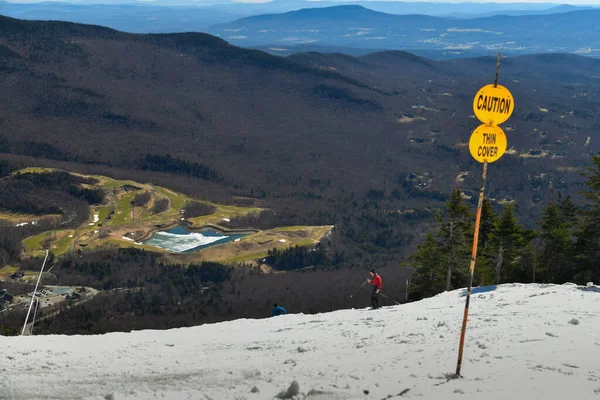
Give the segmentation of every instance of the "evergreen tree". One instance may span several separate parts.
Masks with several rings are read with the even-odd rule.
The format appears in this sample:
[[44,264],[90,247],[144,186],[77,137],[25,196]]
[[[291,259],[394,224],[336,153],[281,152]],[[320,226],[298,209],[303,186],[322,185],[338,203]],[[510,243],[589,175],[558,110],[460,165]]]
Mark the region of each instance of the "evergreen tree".
[[409,257],[407,261],[418,268],[412,277],[413,284],[411,285],[410,292],[411,298],[416,300],[431,296],[444,291],[444,270],[442,262],[443,257],[440,249],[440,245],[435,239],[434,235],[431,232],[427,234],[425,241],[418,246],[416,252]]
[[512,265],[519,254],[523,246],[523,231],[515,215],[515,208],[513,204],[505,205],[501,216],[496,220],[488,242],[489,252],[495,262],[494,284],[498,284],[502,282],[503,267]]
[[482,204],[478,245],[479,249],[485,249],[491,234],[494,229],[495,224],[498,216],[492,205],[492,201],[487,198],[484,198]]
[[[566,218],[561,211],[561,207],[556,203],[552,203],[547,205],[542,214],[540,237],[543,243],[543,248],[539,257],[540,266],[539,270],[542,274],[544,282],[559,283],[563,283],[573,278],[574,266],[572,261],[573,247],[572,235],[570,229],[572,225],[570,221],[566,223]],[[599,234],[600,230],[595,228]]]
[[[445,287],[447,291],[451,290],[458,284],[459,286],[464,283],[459,278],[466,276],[470,258],[473,232],[472,223],[472,215],[469,207],[464,204],[460,189],[454,189],[450,199],[446,204],[446,214],[444,219],[437,218],[440,223],[438,238],[440,242],[440,250],[442,254],[442,263],[446,271],[446,283]],[[455,272],[460,276],[457,278]]]
[[479,285],[479,286],[491,284],[494,278],[494,274],[493,269],[490,264],[494,256],[490,252],[489,240],[495,225],[498,215],[493,206],[492,201],[487,198],[483,198],[478,243],[478,251],[477,260],[474,273],[474,285]]
[[561,222],[570,230],[578,225],[578,220],[581,209],[575,204],[573,202],[570,195],[563,199],[562,200],[562,195],[559,191],[558,198],[559,200],[557,204],[561,215]]
[[524,245],[518,257],[515,259],[511,269],[509,270],[506,278],[506,282],[536,283],[536,274],[539,268],[538,253],[534,244],[536,233],[530,230],[525,230],[523,236],[523,243]]
[[600,278],[600,268],[597,261],[600,260],[600,153],[593,157],[593,166],[589,167],[583,175],[587,178],[586,184],[588,191],[583,194],[586,200],[585,206],[581,213],[583,218],[579,229],[576,235],[576,247],[577,261],[580,280],[599,282]]

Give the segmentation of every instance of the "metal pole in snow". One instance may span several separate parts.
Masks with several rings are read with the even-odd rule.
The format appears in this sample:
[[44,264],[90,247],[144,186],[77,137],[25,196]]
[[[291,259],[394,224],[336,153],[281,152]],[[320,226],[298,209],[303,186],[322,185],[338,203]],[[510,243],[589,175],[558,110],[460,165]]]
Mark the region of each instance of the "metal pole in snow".
[[[473,282],[473,278],[477,252],[478,237],[482,206],[484,195],[488,163],[484,160],[482,179],[482,185],[479,195],[475,226],[473,244],[469,273],[469,282],[466,295],[465,307],[462,326],[459,346],[458,357],[456,372],[456,376],[460,377],[466,330],[469,309],[470,297]],[[499,51],[498,53],[494,86],[497,87],[498,81],[501,58],[501,54]]]
[[22,336],[24,335],[27,324],[31,310],[37,291],[38,286],[40,282],[42,275],[48,256],[48,250],[46,250],[46,254],[37,282],[34,290],[32,294],[32,298],[30,304],[24,324],[23,329],[21,335]]
[[460,339],[456,376],[460,376],[465,336],[468,316],[470,297],[473,280],[474,271],[477,253],[478,238],[482,205],[483,202],[488,163],[484,161],[482,184],[480,192],[476,217],[472,253],[469,272],[470,274],[467,292]]

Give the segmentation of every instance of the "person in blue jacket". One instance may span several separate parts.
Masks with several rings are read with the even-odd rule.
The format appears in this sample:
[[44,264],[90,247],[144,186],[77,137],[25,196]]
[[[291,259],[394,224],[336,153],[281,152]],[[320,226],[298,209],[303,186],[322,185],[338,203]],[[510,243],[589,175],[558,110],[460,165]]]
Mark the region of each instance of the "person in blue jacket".
[[286,314],[287,312],[284,308],[275,303],[272,311],[271,316],[272,317],[280,315]]

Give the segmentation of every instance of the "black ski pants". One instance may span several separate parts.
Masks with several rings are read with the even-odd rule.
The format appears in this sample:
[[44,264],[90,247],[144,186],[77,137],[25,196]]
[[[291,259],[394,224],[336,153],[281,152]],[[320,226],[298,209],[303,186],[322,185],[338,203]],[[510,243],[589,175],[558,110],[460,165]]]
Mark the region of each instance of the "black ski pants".
[[380,290],[376,288],[375,286],[371,295],[371,300],[373,308],[378,308],[380,307],[379,300],[379,294]]

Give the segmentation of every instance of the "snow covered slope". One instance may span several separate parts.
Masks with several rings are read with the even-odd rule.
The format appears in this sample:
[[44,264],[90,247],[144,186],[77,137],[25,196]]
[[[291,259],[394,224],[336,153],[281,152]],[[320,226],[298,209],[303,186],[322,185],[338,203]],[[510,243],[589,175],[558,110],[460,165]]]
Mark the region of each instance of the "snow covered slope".
[[467,337],[462,379],[447,379],[455,370],[460,327],[464,304],[464,291],[450,292],[416,303],[377,310],[349,310],[317,315],[290,315],[261,320],[243,320],[168,331],[144,331],[93,336],[62,336],[0,337],[0,399],[65,399],[84,398],[107,399],[256,399],[291,398],[297,387],[288,390],[293,380],[297,381],[298,399],[484,399],[586,399],[600,397],[600,365],[597,360],[600,352],[600,288],[569,285],[502,285],[481,289],[473,295]]

